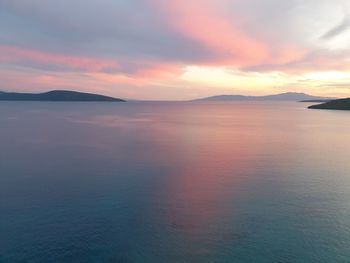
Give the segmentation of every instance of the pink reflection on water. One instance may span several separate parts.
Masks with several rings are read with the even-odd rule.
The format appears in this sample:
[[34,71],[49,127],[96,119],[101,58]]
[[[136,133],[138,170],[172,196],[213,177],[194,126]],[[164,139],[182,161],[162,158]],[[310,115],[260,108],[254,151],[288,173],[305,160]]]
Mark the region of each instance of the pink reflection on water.
[[[173,118],[158,125],[156,136],[158,140],[167,143],[171,140],[169,151],[164,153],[168,160],[170,156],[177,165],[176,172],[169,180],[165,190],[166,203],[170,206],[167,210],[169,224],[188,239],[193,240],[204,239],[213,233],[220,233],[216,228],[225,223],[229,223],[226,216],[234,214],[234,202],[235,190],[248,179],[247,173],[256,170],[256,159],[262,147],[264,138],[261,129],[255,129],[262,124],[257,121],[266,113],[254,110],[250,111],[253,116],[232,116],[224,104],[222,110],[218,112],[218,105],[214,108],[210,105],[200,105],[197,110],[186,111],[186,109],[172,114]],[[250,127],[254,126],[254,131]]]

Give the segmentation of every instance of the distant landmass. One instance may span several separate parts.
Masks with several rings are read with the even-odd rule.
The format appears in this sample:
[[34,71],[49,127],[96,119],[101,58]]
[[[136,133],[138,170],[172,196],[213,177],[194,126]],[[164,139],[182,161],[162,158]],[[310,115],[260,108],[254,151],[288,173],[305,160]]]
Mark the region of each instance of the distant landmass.
[[332,100],[335,98],[331,98],[314,96],[303,93],[288,92],[288,93],[277,94],[273,95],[261,96],[255,96],[233,95],[222,95],[209,97],[195,100],[196,101],[312,101],[327,101]]
[[326,102],[322,104],[314,105],[313,105],[307,108],[311,109],[319,109],[338,110],[350,110],[350,98],[345,98],[347,99],[339,99]]
[[98,102],[98,101],[105,102],[124,102],[124,100],[117,98],[95,94],[79,92],[73,91],[59,90],[56,90],[43,93],[25,93],[3,92],[0,91],[0,101],[63,101]]
[[299,102],[312,103],[323,103],[331,101],[336,99],[325,99],[323,100],[303,100]]

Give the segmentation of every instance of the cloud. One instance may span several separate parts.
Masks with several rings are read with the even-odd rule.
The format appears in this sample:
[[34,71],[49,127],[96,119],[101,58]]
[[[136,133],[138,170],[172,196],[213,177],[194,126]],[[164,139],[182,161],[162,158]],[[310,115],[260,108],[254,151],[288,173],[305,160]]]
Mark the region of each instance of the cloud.
[[298,59],[292,60],[286,63],[271,63],[255,65],[246,67],[242,67],[241,70],[251,72],[271,72],[275,71],[284,72],[290,74],[301,74],[306,72],[319,71],[342,70],[346,71],[350,69],[350,50],[345,50],[335,51],[323,49],[324,50],[319,49],[319,50],[310,51],[300,58]]
[[[167,23],[181,35],[198,42],[198,45],[206,47],[212,53],[216,55],[212,61],[207,61],[207,64],[214,64],[232,66],[243,66],[254,65],[262,63],[279,63],[286,62],[301,57],[304,53],[304,49],[296,45],[282,41],[277,42],[271,37],[278,38],[278,34],[271,33],[271,28],[264,28],[264,24],[255,24],[255,30],[252,30],[251,22],[260,23],[260,21],[252,21],[245,15],[236,11],[237,7],[243,7],[240,5],[234,5],[233,2],[243,3],[239,1],[229,1],[197,0],[189,1],[181,0],[175,1],[153,0],[164,14],[167,19]],[[229,7],[231,12],[226,12]]]
[[185,0],[171,1],[159,0],[157,3],[170,19],[169,23],[181,34],[203,45],[217,54],[227,58],[238,63],[246,63],[263,60],[266,56],[267,51],[264,44],[249,36],[242,32],[222,16],[213,5],[213,1],[204,0],[200,1],[183,1]]
[[348,29],[349,29],[350,25],[350,20],[348,16],[345,16],[343,20],[339,24],[332,28],[327,32],[321,36],[321,39],[327,40],[328,39],[333,38],[341,34]]
[[[0,39],[0,44],[39,50],[50,53],[73,54],[78,56],[107,57],[116,60],[120,63],[138,60],[158,60],[163,63],[186,64],[206,64],[247,65],[285,60],[289,60],[290,54],[302,53],[302,48],[289,43],[271,41],[270,37],[277,38],[280,30],[271,35],[271,28],[265,29],[259,21],[247,21],[247,17],[262,17],[266,22],[267,14],[262,15],[256,10],[251,14],[239,14],[235,9],[241,8],[242,12],[249,12],[246,7],[242,7],[241,1],[226,1],[200,0],[187,1],[141,0],[119,1],[112,0],[90,1],[74,0],[48,1],[34,0],[23,1],[17,0],[1,0],[0,5],[0,29],[3,33]],[[275,3],[281,12],[282,7],[289,6]],[[250,0],[252,5],[257,2]],[[226,12],[230,6],[230,13]],[[270,22],[268,26],[274,24]]]
[[[211,56],[207,49],[200,47],[194,42],[179,35],[166,27],[157,10],[146,0],[117,1],[113,0],[90,1],[76,0],[72,1],[68,0],[55,1],[30,0],[26,1],[16,0],[3,0],[0,4],[0,28],[3,33],[1,37],[3,42],[14,45],[30,47],[51,52],[83,53],[88,53],[92,55],[106,55],[116,58],[156,58],[174,61],[182,61],[201,60]],[[11,28],[7,27],[10,23]]]
[[[16,86],[12,83],[17,78],[7,79],[4,72],[24,78],[39,87],[47,89],[56,77],[65,79],[57,82],[63,87],[74,87],[83,89],[100,89],[110,94],[113,90],[127,94],[146,94],[147,90],[160,92],[159,87],[170,89],[160,93],[174,97],[176,89],[192,94],[197,93],[200,87],[207,92],[198,75],[190,77],[193,81],[181,81],[183,74],[187,76],[193,72],[187,70],[193,67],[236,71],[246,72],[249,76],[243,80],[247,82],[246,87],[258,86],[261,79],[252,73],[268,74],[276,71],[288,74],[303,74],[310,71],[350,70],[349,36],[346,31],[350,25],[350,19],[346,16],[336,27],[333,23],[345,14],[350,7],[349,0],[311,0],[307,1],[293,0],[193,0],[189,1],[181,0],[59,0],[0,0],[0,81],[4,87],[9,86],[18,87],[26,81],[18,79]],[[231,75],[223,74],[217,84],[225,83],[225,87],[230,85]],[[121,85],[131,90],[127,93]]]
[[22,65],[26,65],[33,68],[42,68],[58,70],[68,70],[91,71],[113,71],[118,70],[119,66],[117,62],[113,60],[88,57],[71,56],[51,53],[36,50],[19,48],[10,46],[6,46],[0,45],[0,63],[13,63]]

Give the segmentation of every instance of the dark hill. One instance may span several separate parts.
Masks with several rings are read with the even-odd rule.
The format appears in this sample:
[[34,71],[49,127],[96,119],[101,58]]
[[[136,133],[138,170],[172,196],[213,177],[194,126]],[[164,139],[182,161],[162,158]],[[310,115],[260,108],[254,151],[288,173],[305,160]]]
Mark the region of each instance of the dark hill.
[[310,106],[309,109],[321,109],[338,110],[350,110],[350,98],[345,98],[347,99],[340,99],[331,101],[321,104]]
[[109,102],[107,101],[116,102],[123,102],[124,100],[117,98],[110,97],[96,94],[86,93],[73,91],[59,90],[56,90],[43,93],[22,93],[4,92],[0,92],[0,100],[5,101],[79,101],[83,102],[84,101],[88,102],[96,101],[94,102],[100,101]]

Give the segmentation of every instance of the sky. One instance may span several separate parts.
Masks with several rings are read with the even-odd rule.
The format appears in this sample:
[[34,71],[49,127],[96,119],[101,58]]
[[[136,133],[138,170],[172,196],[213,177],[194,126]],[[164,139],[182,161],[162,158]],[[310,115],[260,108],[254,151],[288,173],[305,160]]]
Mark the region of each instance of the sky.
[[350,0],[117,0],[0,0],[0,91],[39,92],[57,89],[91,92],[132,99],[181,100],[223,94],[263,95],[287,92],[301,92],[323,96],[350,97]]

